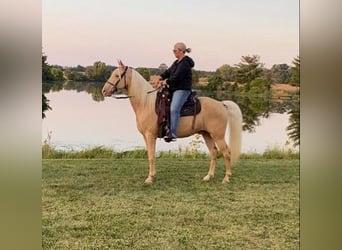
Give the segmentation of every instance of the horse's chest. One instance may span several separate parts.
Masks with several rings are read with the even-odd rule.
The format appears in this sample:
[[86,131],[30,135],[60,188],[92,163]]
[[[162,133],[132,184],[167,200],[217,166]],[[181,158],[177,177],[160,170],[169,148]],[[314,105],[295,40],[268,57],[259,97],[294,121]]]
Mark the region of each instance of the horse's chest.
[[152,131],[157,130],[157,117],[154,113],[153,115],[146,116],[142,115],[136,117],[136,121],[138,130],[142,133],[143,133],[146,131]]

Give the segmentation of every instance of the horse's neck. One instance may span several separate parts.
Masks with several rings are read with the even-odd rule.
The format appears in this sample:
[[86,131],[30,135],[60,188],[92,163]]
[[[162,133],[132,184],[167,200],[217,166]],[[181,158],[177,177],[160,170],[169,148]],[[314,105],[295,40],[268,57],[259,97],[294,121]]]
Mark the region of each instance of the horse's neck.
[[132,76],[131,83],[128,90],[128,95],[131,96],[130,101],[132,107],[137,117],[141,116],[142,115],[146,116],[146,114],[153,113],[154,111],[154,107],[156,95],[155,92],[149,94],[148,91],[149,91],[153,90],[152,86],[137,72],[133,70],[132,71]]

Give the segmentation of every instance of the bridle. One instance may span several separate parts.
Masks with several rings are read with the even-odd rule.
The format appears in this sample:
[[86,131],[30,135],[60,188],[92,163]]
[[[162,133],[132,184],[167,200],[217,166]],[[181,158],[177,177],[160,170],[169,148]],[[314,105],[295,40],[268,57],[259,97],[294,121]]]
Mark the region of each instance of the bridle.
[[106,83],[107,83],[113,86],[114,88],[113,94],[114,93],[117,91],[117,86],[120,82],[123,77],[124,77],[125,90],[126,89],[127,89],[126,77],[126,73],[128,68],[128,66],[126,66],[123,72],[120,76],[115,83],[113,83],[107,80]]

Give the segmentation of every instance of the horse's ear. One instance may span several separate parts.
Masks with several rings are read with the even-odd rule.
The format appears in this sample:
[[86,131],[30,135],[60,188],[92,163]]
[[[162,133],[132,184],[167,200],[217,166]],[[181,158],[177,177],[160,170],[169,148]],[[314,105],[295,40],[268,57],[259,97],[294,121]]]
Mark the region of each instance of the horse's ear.
[[118,59],[118,65],[123,68],[125,67],[125,66],[121,60],[122,59]]

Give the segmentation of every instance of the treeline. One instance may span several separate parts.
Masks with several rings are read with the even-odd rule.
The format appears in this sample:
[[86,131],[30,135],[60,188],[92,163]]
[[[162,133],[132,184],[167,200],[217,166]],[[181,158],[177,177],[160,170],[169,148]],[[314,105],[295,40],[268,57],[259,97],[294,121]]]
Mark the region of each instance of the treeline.
[[[258,55],[247,56],[241,57],[241,62],[232,66],[225,63],[215,71],[209,71],[193,70],[193,84],[197,87],[207,88],[211,90],[223,90],[229,88],[237,88],[238,85],[244,85],[247,91],[256,85],[264,84],[266,88],[270,88],[271,83],[281,83],[299,86],[300,82],[299,75],[300,60],[298,55],[293,61],[293,65],[281,64],[275,64],[270,69],[265,68]],[[94,62],[92,66],[83,66],[79,65],[75,67],[68,67],[57,65],[49,65],[47,62],[47,56],[43,54],[42,59],[42,79],[44,82],[69,80],[74,81],[89,81],[102,82],[107,80],[116,66],[107,65],[103,62],[99,61]],[[151,75],[159,75],[167,69],[167,65],[162,62],[158,68],[153,68],[139,67],[135,69],[149,82]],[[204,84],[199,81],[205,79]],[[253,83],[254,79],[258,81]]]
[[270,89],[272,83],[277,83],[290,84],[296,86],[300,86],[299,70],[300,72],[300,61],[299,56],[294,58],[292,67],[286,64],[275,64],[269,69],[265,68],[263,63],[260,62],[260,57],[256,54],[251,56],[242,56],[241,62],[233,66],[226,64],[219,67],[213,75],[208,78],[208,88],[212,90],[220,90],[228,88],[236,88],[240,85],[244,86],[245,91],[248,91],[252,88],[262,87],[266,89]]

